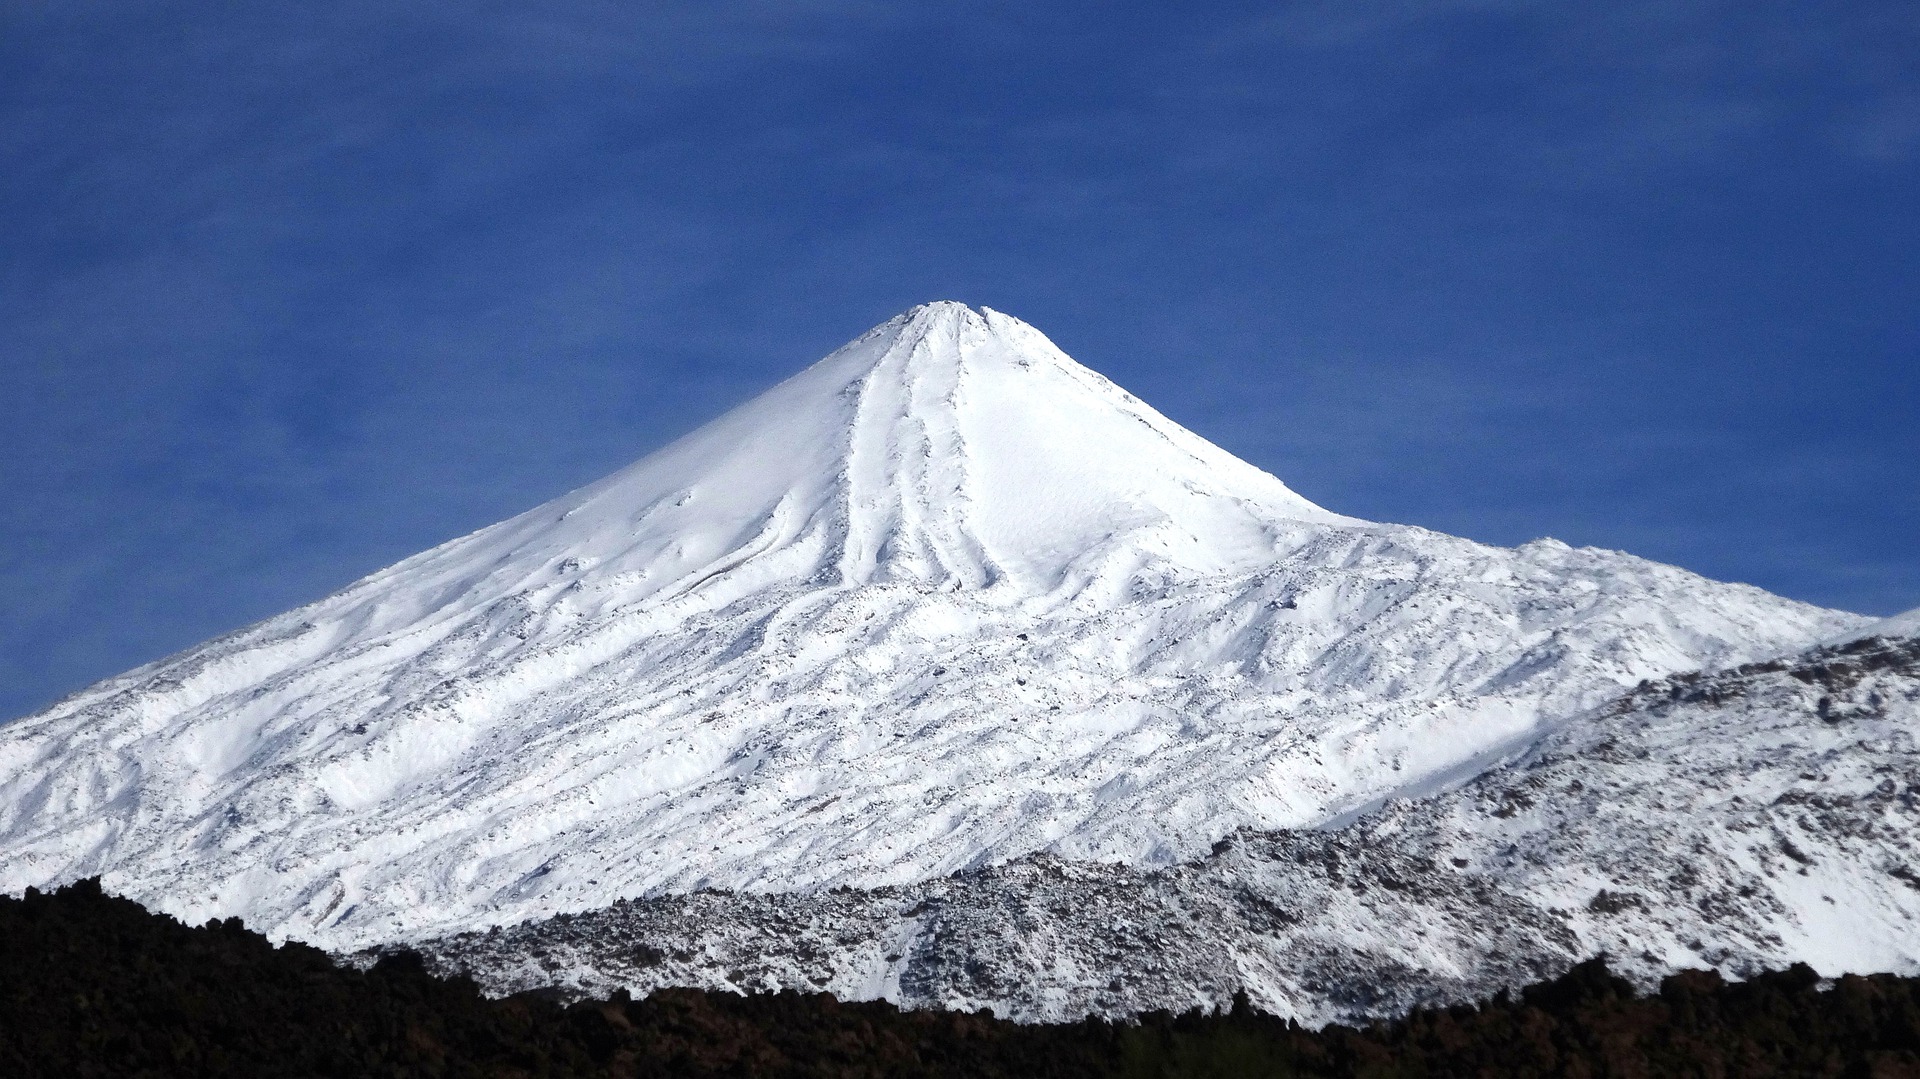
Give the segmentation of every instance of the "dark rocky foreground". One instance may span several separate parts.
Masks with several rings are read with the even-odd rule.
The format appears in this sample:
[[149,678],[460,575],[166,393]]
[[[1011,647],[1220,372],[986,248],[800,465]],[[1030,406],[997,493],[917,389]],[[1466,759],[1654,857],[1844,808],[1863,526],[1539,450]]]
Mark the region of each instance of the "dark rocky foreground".
[[485,999],[471,981],[433,978],[414,957],[391,955],[367,972],[343,968],[321,952],[295,943],[277,948],[232,920],[193,929],[84,882],[52,893],[0,899],[0,1076],[1491,1076],[1920,1076],[1920,978],[1847,976],[1826,987],[1804,966],[1730,985],[1701,971],[1676,974],[1644,998],[1598,962],[1583,963],[1562,978],[1475,1006],[1418,1011],[1399,1023],[1314,1031],[1240,1007],[1229,1014],[1148,1014],[1135,1023],[1017,1024],[978,1014],[899,1010],[886,1003],[845,1004],[827,995],[662,991],[646,999],[560,1004],[535,995]]

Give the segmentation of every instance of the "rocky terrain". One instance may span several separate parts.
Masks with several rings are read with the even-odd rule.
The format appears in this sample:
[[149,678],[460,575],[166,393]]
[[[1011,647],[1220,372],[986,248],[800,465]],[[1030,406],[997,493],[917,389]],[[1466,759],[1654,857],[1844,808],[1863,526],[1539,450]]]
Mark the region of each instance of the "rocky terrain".
[[416,944],[439,970],[469,972],[496,994],[548,985],[591,996],[677,985],[755,991],[789,988],[924,1007],[976,1009],[1029,1021],[1222,1006],[1241,991],[1261,1010],[1313,1024],[1405,1014],[1410,1008],[1471,1000],[1553,976],[1596,954],[1644,987],[1679,969],[1708,966],[1736,978],[1806,960],[1824,973],[1920,970],[1920,636],[1871,636],[1722,672],[1657,679],[1566,723],[1459,787],[1421,800],[1395,800],[1338,828],[1238,832],[1194,862],[1151,870],[1038,856],[907,886],[762,895],[709,891],[626,902],[595,912]]
[[469,980],[433,978],[412,953],[394,953],[364,972],[343,968],[323,953],[295,942],[278,947],[231,919],[194,928],[102,892],[92,879],[54,891],[0,898],[0,1073],[12,1077],[288,1077],[337,1076],[660,1079],[767,1077],[771,1079],[1209,1079],[1433,1077],[1719,1076],[1908,1079],[1920,1075],[1920,978],[1846,975],[1828,984],[1801,965],[1728,984],[1712,972],[1686,970],[1643,995],[1595,961],[1478,1006],[1418,1010],[1395,1022],[1310,1030],[1236,1002],[1230,1012],[1149,1013],[1118,1023],[1022,1024],[977,1013],[898,1009],[884,1002],[843,1002],[821,993],[663,990],[645,998],[559,1003],[543,993],[488,1000]]

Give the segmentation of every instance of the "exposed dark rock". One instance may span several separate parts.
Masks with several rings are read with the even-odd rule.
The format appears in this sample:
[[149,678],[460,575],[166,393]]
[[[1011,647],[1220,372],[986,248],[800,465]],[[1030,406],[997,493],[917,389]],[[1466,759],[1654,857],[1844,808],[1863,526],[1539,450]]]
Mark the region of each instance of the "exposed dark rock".
[[[1730,984],[1714,971],[1686,971],[1667,978],[1650,997],[1594,959],[1554,979],[1472,1004],[1416,1008],[1400,1022],[1314,1031],[1259,1012],[1245,995],[1230,996],[1217,1011],[1149,1012],[1133,1022],[1026,1025],[965,1012],[902,1011],[887,1003],[845,1003],[820,993],[745,994],[668,988],[639,1001],[619,992],[604,1000],[563,1003],[538,992],[487,1000],[470,981],[433,978],[415,953],[395,951],[364,972],[336,966],[324,953],[296,944],[275,948],[231,919],[194,929],[101,892],[96,881],[0,902],[0,969],[7,973],[0,1011],[0,1075],[20,1076],[684,1077],[915,1079],[1133,1077],[1587,1076],[1920,1077],[1920,979],[1846,976],[1827,987],[1804,965]],[[1341,981],[1324,987],[1361,1005],[1416,1000],[1417,970],[1375,984]]]

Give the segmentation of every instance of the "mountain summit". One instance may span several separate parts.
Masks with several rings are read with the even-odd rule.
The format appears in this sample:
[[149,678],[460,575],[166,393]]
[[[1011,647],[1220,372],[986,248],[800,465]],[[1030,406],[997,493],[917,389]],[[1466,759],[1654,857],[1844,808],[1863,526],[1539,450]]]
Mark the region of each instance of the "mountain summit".
[[1272,478],[1191,434],[1060,351],[1036,329],[1008,315],[947,302],[920,306],[890,321],[681,442],[593,488],[581,511],[602,506],[626,527],[636,506],[648,507],[647,536],[670,540],[685,561],[662,565],[657,549],[641,552],[641,562],[663,588],[681,583],[676,570],[706,580],[740,562],[792,550],[774,576],[829,567],[839,582],[909,581],[976,589],[1011,583],[1031,592],[1057,588],[1086,555],[1121,535],[1166,545],[1171,557],[1196,567],[1238,564],[1270,547],[1268,520],[1339,521]]
[[1388,798],[1421,794],[1474,774],[1564,718],[1648,677],[1769,656],[1856,628],[1865,621],[1615,553],[1540,541],[1513,550],[1332,514],[1169,420],[1063,354],[1036,329],[998,312],[939,302],[904,313],[717,420],[600,482],[374,574],[325,599],[97,685],[0,731],[0,889],[103,874],[107,887],[193,920],[238,914],[262,930],[338,947],[402,940],[707,887],[766,892],[912,883],[1041,851],[1069,859],[1154,866],[1193,856],[1236,829],[1327,825]]

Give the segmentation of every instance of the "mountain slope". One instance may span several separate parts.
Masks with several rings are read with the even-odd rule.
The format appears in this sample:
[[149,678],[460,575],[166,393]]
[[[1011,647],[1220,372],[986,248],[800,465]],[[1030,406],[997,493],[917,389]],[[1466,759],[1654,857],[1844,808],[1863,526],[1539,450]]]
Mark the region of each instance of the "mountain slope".
[[708,886],[763,891],[905,884],[1044,850],[1071,859],[1150,867],[1195,856],[1232,830],[1310,827],[1471,775],[1554,718],[1596,705],[1643,678],[1761,658],[1856,628],[1865,621],[1623,555],[1542,541],[1511,550],[1330,513],[1159,415],[1005,314],[934,303],[900,316],[720,419],[603,481],[377,573],[324,600],[96,686],[0,731],[0,889],[102,874],[108,887],[192,920],[237,915],[270,932],[340,948],[441,933]]
[[1806,961],[1824,974],[1920,969],[1920,637],[1871,637],[1712,675],[1685,675],[1649,684],[1550,732],[1505,764],[1448,793],[1390,805],[1340,830],[1236,833],[1198,861],[1159,870],[1068,863],[1042,854],[971,874],[881,890],[754,896],[712,892],[623,903],[603,911],[417,945],[440,967],[473,972],[494,993],[553,984],[602,996],[616,987],[795,988],[925,1007],[981,1008],[1027,1021],[1224,1005],[1240,990],[1264,1011],[1314,1024],[1400,1015],[1415,1007],[1474,1000],[1558,974],[1596,953],[1646,987],[1677,970],[1709,966],[1738,977]]

